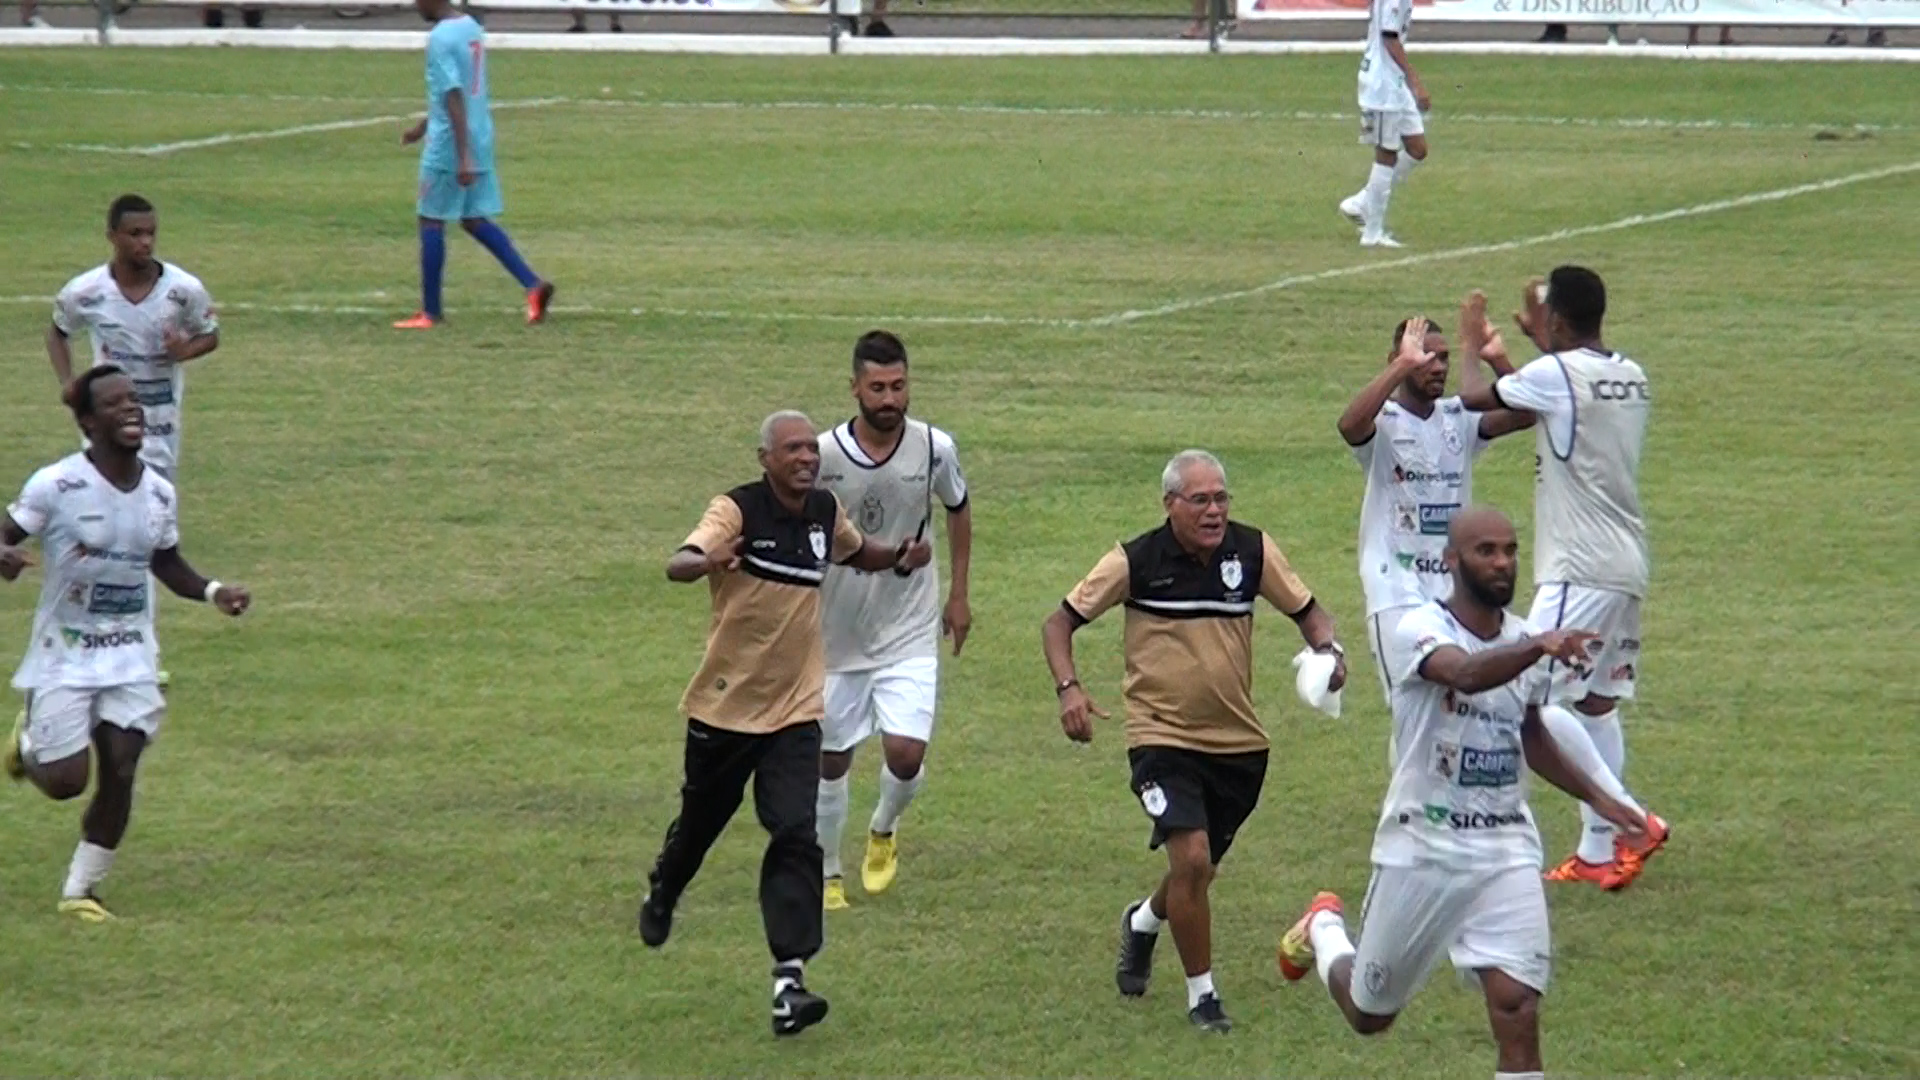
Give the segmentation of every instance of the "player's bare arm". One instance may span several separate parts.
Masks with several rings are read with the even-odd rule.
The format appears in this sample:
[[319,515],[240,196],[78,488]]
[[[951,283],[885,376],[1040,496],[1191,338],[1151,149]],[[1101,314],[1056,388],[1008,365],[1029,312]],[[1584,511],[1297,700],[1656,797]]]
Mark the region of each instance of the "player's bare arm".
[[164,331],[165,346],[171,360],[175,363],[184,363],[206,355],[216,350],[219,345],[219,331],[215,330],[193,336],[180,329],[170,327]]
[[33,564],[29,553],[21,546],[29,536],[24,530],[8,516],[0,519],[0,580],[12,583],[23,570]]
[[1430,97],[1418,75],[1412,66],[1405,52],[1404,45],[1398,33],[1387,32],[1382,34],[1384,48],[1393,61],[1402,71],[1406,79],[1409,90],[1413,93],[1417,107],[1422,113],[1430,111],[1431,105]]
[[1401,339],[1399,348],[1390,365],[1380,372],[1359,391],[1340,416],[1337,426],[1342,438],[1351,446],[1363,445],[1374,436],[1377,415],[1397,388],[1409,377],[1427,365],[1435,362],[1434,355],[1423,348],[1430,327],[1426,320],[1417,318],[1409,321]]
[[424,116],[414,124],[404,129],[401,134],[401,142],[403,146],[410,146],[419,142],[426,134],[428,122]]
[[861,548],[842,564],[861,570],[876,572],[890,570],[910,571],[927,566],[931,560],[931,545],[923,539],[908,539],[893,547],[869,537],[864,537]]
[[47,331],[45,344],[50,363],[63,395],[73,378],[71,349],[68,337],[57,325],[50,324]]
[[942,616],[942,633],[951,640],[954,656],[959,655],[971,627],[971,613],[969,597],[971,544],[972,538],[971,504],[970,500],[957,511],[949,511],[946,518],[950,555],[948,597]]
[[1314,599],[1310,597],[1307,604],[1298,611],[1287,613],[1295,622],[1305,643],[1317,652],[1330,653],[1336,655],[1336,666],[1328,685],[1330,691],[1342,690],[1347,677],[1344,649],[1338,644],[1335,624],[1331,613]]
[[458,88],[446,92],[445,101],[451,132],[455,145],[457,165],[456,180],[463,187],[470,186],[477,176],[470,151],[466,100],[464,95]]
[[1552,785],[1578,800],[1587,804],[1627,835],[1636,836],[1646,832],[1647,824],[1644,816],[1605,793],[1588,774],[1575,767],[1564,755],[1541,720],[1537,706],[1528,705],[1522,727],[1523,749],[1529,768]]
[[[1501,407],[1492,393],[1491,383],[1474,359],[1485,363],[1497,378],[1512,374],[1515,370],[1499,331],[1487,317],[1485,293],[1474,289],[1463,302],[1460,317],[1460,340],[1471,361],[1463,367],[1461,398],[1466,407],[1482,413],[1478,429],[1480,437],[1489,441],[1532,426],[1536,419],[1533,413]],[[1480,408],[1475,402],[1491,398],[1495,403],[1492,408]]]
[[1059,702],[1061,726],[1066,737],[1075,742],[1089,743],[1093,736],[1092,718],[1109,719],[1110,714],[1098,706],[1084,690],[1076,673],[1072,642],[1073,635],[1086,621],[1071,615],[1064,606],[1055,609],[1043,623],[1042,638],[1045,657],[1051,673]]
[[1456,646],[1444,645],[1437,648],[1420,663],[1419,674],[1428,681],[1466,693],[1480,693],[1514,680],[1543,658],[1551,657],[1570,664],[1586,661],[1588,643],[1598,640],[1594,634],[1580,630],[1554,630],[1530,637],[1520,642],[1471,654]]
[[245,586],[220,584],[201,575],[187,563],[176,546],[153,551],[150,566],[152,575],[177,595],[187,599],[212,602],[224,614],[237,617],[245,613],[251,605],[250,591]]

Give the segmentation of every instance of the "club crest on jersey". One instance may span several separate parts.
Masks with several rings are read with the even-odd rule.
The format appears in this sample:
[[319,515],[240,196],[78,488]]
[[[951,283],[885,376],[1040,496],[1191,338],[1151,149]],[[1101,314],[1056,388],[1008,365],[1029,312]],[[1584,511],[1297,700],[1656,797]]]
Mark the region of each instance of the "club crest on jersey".
[[884,525],[886,516],[884,502],[877,492],[869,492],[863,497],[858,510],[858,524],[861,531],[871,534],[880,532]]
[[1458,773],[1461,750],[1457,744],[1442,741],[1434,743],[1433,772],[1442,779],[1452,781]]
[[1243,581],[1243,567],[1237,555],[1231,555],[1222,561],[1219,570],[1221,580],[1228,590],[1237,590]]
[[827,537],[824,528],[818,525],[812,525],[809,531],[809,540],[811,548],[816,560],[822,561],[826,559],[828,551]]

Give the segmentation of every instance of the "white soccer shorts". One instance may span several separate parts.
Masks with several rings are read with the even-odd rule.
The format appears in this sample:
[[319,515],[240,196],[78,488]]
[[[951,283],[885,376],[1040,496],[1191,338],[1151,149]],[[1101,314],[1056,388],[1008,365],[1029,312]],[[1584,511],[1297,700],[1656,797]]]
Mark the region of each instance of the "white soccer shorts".
[[1359,141],[1363,144],[1397,153],[1403,149],[1405,138],[1425,135],[1424,120],[1418,110],[1363,110],[1361,112],[1361,133]]
[[924,743],[930,742],[936,702],[938,660],[933,657],[917,657],[872,670],[828,673],[825,679],[825,719],[823,725],[823,751],[837,753],[851,750],[876,732],[903,737]]
[[27,698],[28,716],[22,750],[30,762],[39,765],[63,760],[87,750],[95,726],[102,723],[141,733],[151,739],[157,735],[166,713],[166,701],[156,683],[149,682],[102,688],[55,688],[30,692]]
[[1587,630],[1599,635],[1598,648],[1584,667],[1550,663],[1552,701],[1573,703],[1590,694],[1625,700],[1634,699],[1641,642],[1641,601],[1625,592],[1558,583],[1540,585],[1528,620],[1538,630],[1567,629]]
[[1436,867],[1376,867],[1363,904],[1361,934],[1353,961],[1351,995],[1355,1008],[1374,1016],[1399,1014],[1426,980],[1444,950],[1460,975],[1477,985],[1479,970],[1495,969],[1544,994],[1551,974],[1551,942],[1546,901],[1539,868],[1530,864],[1490,870],[1462,871]]

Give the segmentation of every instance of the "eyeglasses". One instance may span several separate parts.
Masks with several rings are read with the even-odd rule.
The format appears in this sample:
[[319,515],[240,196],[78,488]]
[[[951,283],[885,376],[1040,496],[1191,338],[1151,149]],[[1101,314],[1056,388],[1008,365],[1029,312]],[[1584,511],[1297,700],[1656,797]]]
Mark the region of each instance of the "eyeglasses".
[[1231,497],[1226,491],[1209,493],[1181,494],[1174,496],[1188,505],[1198,509],[1204,509],[1211,505],[1217,505],[1223,508],[1228,507]]

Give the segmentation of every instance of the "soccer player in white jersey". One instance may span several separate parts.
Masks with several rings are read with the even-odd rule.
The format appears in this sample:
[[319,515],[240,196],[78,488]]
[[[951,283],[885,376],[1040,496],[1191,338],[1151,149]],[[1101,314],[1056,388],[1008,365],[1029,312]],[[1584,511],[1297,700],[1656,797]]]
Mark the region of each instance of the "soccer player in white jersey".
[[[1443,397],[1451,359],[1447,341],[1426,318],[1414,318],[1402,321],[1395,330],[1387,367],[1356,394],[1337,422],[1339,432],[1366,475],[1358,540],[1359,569],[1367,604],[1369,645],[1390,707],[1395,672],[1406,668],[1405,657],[1393,651],[1396,624],[1410,611],[1429,600],[1446,600],[1453,584],[1442,557],[1448,526],[1454,513],[1471,502],[1473,463],[1492,440],[1532,424],[1532,415],[1502,409],[1483,413],[1465,408],[1458,397]],[[1480,356],[1504,374],[1513,370],[1497,331],[1482,345]]]
[[1374,160],[1365,187],[1340,203],[1339,211],[1361,228],[1361,245],[1394,248],[1402,246],[1385,227],[1391,194],[1428,155],[1423,116],[1432,106],[1427,90],[1408,59],[1404,47],[1413,8],[1413,0],[1370,0],[1369,26],[1358,78],[1358,104],[1361,114],[1361,143],[1373,148]]
[[968,591],[971,544],[971,509],[954,442],[947,433],[910,417],[908,356],[902,342],[890,332],[878,329],[861,336],[854,349],[852,387],[859,413],[822,438],[819,485],[834,492],[862,533],[888,543],[933,538],[934,499],[944,508],[951,555],[947,602],[940,607],[937,563],[906,575],[830,566],[822,588],[826,686],[817,827],[824,858],[824,905],[829,911],[848,908],[840,852],[849,799],[849,771],[857,745],[877,732],[881,738],[880,797],[872,815],[861,873],[865,892],[877,895],[891,886],[898,872],[897,829],[901,816],[925,782],[924,760],[935,717],[939,637],[950,636],[957,657],[971,625]]
[[[1533,624],[1544,627],[1583,627],[1599,635],[1591,655],[1582,662],[1555,666],[1548,721],[1563,744],[1571,742],[1560,730],[1583,727],[1608,772],[1602,782],[1617,790],[1626,759],[1617,705],[1634,694],[1641,642],[1640,607],[1649,579],[1649,556],[1637,480],[1651,398],[1647,377],[1640,365],[1601,343],[1606,297],[1604,282],[1592,269],[1562,265],[1544,282],[1529,283],[1517,321],[1544,355],[1489,386],[1476,367],[1465,373],[1462,398],[1469,408],[1505,407],[1538,416]],[[1670,829],[1660,817],[1649,815],[1650,828],[1638,843],[1620,839],[1605,816],[1583,806],[1583,834],[1576,852],[1548,874],[1551,881],[1591,883],[1612,891],[1627,887],[1640,876],[1648,859],[1668,841]]]
[[1428,601],[1397,627],[1409,664],[1398,676],[1393,694],[1396,758],[1372,849],[1374,869],[1362,908],[1364,926],[1356,952],[1335,894],[1321,891],[1280,943],[1278,958],[1283,977],[1295,982],[1315,968],[1352,1029],[1365,1036],[1387,1030],[1443,955],[1483,991],[1498,1052],[1496,1080],[1538,1080],[1542,1075],[1537,1005],[1548,984],[1552,959],[1547,907],[1540,874],[1541,844],[1527,801],[1527,769],[1591,804],[1625,828],[1638,829],[1645,819],[1601,790],[1562,754],[1538,715],[1548,677],[1541,659],[1581,657],[1593,635],[1575,629],[1540,632],[1506,610],[1513,597],[1519,546],[1511,523],[1495,509],[1469,508],[1454,516],[1445,554],[1455,582],[1448,601]]
[[94,923],[112,918],[94,891],[111,866],[129,821],[136,768],[148,741],[157,734],[167,709],[158,684],[151,584],[154,578],[185,598],[212,603],[227,615],[240,616],[251,603],[247,589],[205,579],[186,562],[178,549],[177,506],[174,485],[140,457],[147,421],[133,380],[116,365],[97,366],[73,381],[66,396],[89,447],[35,473],[0,522],[0,578],[11,583],[30,562],[23,541],[38,536],[46,570],[25,656],[12,681],[27,697],[27,708],[0,755],[0,766],[13,780],[27,779],[53,800],[69,800],[84,793],[97,754],[97,779],[57,910]]
[[[45,344],[49,360],[63,394],[74,379],[70,339],[84,329],[89,334],[93,365],[113,364],[128,372],[145,415],[146,437],[139,456],[167,480],[175,480],[180,456],[185,364],[213,352],[219,345],[219,329],[211,298],[200,280],[180,267],[156,260],[157,218],[153,205],[135,193],[118,197],[109,208],[107,237],[113,249],[112,261],[74,277],[58,292]],[[162,670],[159,685],[166,686],[169,680]]]

